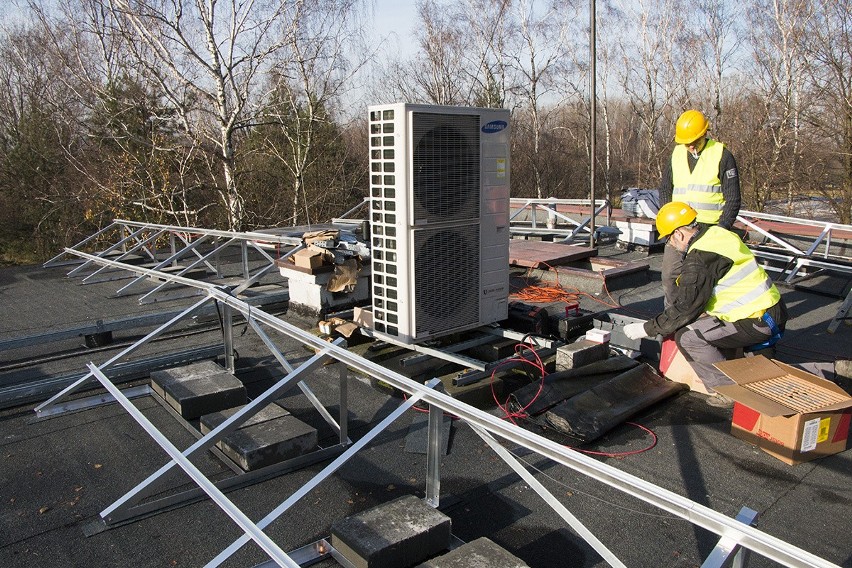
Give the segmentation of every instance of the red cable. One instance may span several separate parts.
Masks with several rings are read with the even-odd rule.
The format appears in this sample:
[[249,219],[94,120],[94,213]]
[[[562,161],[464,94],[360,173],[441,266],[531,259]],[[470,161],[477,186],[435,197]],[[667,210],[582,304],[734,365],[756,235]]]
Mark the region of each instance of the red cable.
[[607,457],[622,457],[642,453],[655,447],[658,440],[657,435],[650,429],[637,423],[629,422],[625,423],[639,428],[651,435],[652,441],[650,445],[641,449],[622,452],[608,453],[610,452],[599,452],[566,445],[566,447],[586,454]]
[[[543,389],[544,379],[547,374],[545,367],[538,354],[532,346],[525,343],[520,343],[515,346],[516,357],[504,361],[493,369],[490,378],[490,387],[495,404],[504,414],[501,418],[517,425],[516,418],[530,418],[526,411],[540,395]],[[508,363],[520,363],[530,365],[541,372],[539,383],[539,388],[528,404],[515,412],[509,411],[509,399],[502,405],[499,400],[494,389],[494,382],[496,371]],[[650,428],[632,422],[625,423],[641,429],[651,435],[653,441],[646,447],[641,449],[622,452],[600,452],[567,445],[565,447],[590,455],[618,458],[645,452],[655,447],[658,440],[657,436]],[[535,361],[530,361],[523,356],[524,351],[530,351],[534,357]],[[415,411],[429,413],[427,409],[412,407]],[[444,414],[450,416],[452,420],[458,420],[457,416],[444,412]],[[407,401],[407,395],[402,393],[403,399]]]

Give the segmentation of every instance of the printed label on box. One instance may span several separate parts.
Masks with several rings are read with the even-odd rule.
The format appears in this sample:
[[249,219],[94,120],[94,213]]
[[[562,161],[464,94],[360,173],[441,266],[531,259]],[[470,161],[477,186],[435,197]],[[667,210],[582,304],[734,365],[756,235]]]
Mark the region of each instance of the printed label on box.
[[819,431],[817,441],[817,443],[821,443],[827,441],[829,437],[831,418],[829,417],[823,417],[820,421]]
[[817,444],[820,431],[820,418],[815,418],[804,423],[801,447],[800,452],[807,452],[815,449]]

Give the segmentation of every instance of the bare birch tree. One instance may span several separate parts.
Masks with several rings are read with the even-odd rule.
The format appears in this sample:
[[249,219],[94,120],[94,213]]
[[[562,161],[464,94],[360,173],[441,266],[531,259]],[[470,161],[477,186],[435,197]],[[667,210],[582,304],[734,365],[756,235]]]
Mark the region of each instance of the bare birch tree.
[[[686,11],[680,0],[638,0],[634,2],[620,2],[621,28],[609,32],[618,34],[622,55],[620,70],[620,83],[641,125],[644,138],[642,153],[636,161],[637,170],[636,177],[639,183],[654,184],[661,177],[661,166],[667,153],[673,130],[672,116],[676,117],[688,101],[678,100],[687,90],[692,67],[680,59],[682,47],[694,41],[691,32],[685,28],[682,16]],[[660,141],[666,142],[661,148]]]
[[516,113],[522,115],[524,121],[518,121],[520,131],[526,134],[530,143],[530,163],[532,171],[532,190],[539,199],[556,188],[544,188],[543,170],[547,165],[542,150],[542,142],[548,126],[547,121],[550,112],[558,110],[565,99],[565,92],[558,90],[560,83],[558,79],[564,77],[572,61],[568,49],[572,43],[566,16],[571,7],[570,3],[558,2],[547,4],[543,7],[537,6],[535,0],[520,0],[512,6],[512,20],[517,28],[508,47],[507,61],[513,75],[511,91],[519,108]]
[[696,31],[696,42],[698,50],[698,69],[702,70],[698,78],[692,85],[693,90],[704,89],[714,111],[710,117],[714,127],[714,135],[724,131],[724,123],[727,117],[723,111],[727,80],[731,75],[742,43],[740,37],[741,31],[738,26],[743,14],[739,3],[728,0],[699,0],[698,5],[700,27]]
[[821,193],[829,199],[841,223],[852,223],[852,14],[847,0],[813,0],[813,16],[810,20],[805,38],[806,52],[809,64],[807,70],[813,89],[811,97],[814,102],[813,111],[808,114],[809,121],[817,128],[819,135],[815,147],[828,149],[829,155],[824,165],[827,176]]
[[423,102],[442,105],[456,105],[464,103],[465,85],[465,77],[462,52],[462,31],[455,20],[446,12],[444,7],[435,0],[418,0],[417,7],[418,18],[421,24],[415,36],[421,51],[413,61],[395,65],[395,83],[397,92],[408,102]]
[[178,114],[185,133],[194,142],[199,139],[217,156],[224,182],[216,189],[225,211],[227,226],[232,230],[241,228],[244,218],[243,199],[237,182],[235,163],[239,158],[235,142],[236,132],[255,121],[262,96],[257,92],[261,74],[266,71],[272,58],[281,48],[291,31],[288,27],[293,20],[292,13],[301,3],[297,0],[247,0],[243,2],[218,2],[214,0],[100,0],[115,19],[115,32],[127,41],[137,67],[158,85],[163,95]]
[[763,107],[750,109],[754,122],[750,128],[753,138],[745,151],[748,157],[746,169],[748,185],[744,197],[751,202],[751,206],[760,211],[771,198],[776,188],[785,188],[789,204],[800,180],[795,173],[799,155],[800,126],[806,62],[803,51],[804,27],[808,18],[809,0],[758,0],[751,6],[749,19],[753,62],[751,66],[753,87]]
[[[317,188],[309,195],[305,180],[306,173],[323,154],[317,146],[322,132],[339,134],[333,112],[353,82],[353,76],[364,64],[366,60],[351,61],[352,47],[361,40],[357,17],[360,0],[327,0],[319,4],[305,3],[297,5],[292,13],[292,29],[276,59],[272,81],[274,85],[270,102],[265,111],[265,120],[271,119],[278,129],[280,136],[269,140],[265,149],[278,158],[292,180],[291,220],[295,224],[300,222],[311,223],[310,202],[326,199],[342,204],[346,200],[343,194],[352,190],[342,185],[348,177],[341,172],[336,176],[326,176],[326,181],[342,184],[336,187]],[[332,141],[326,137],[322,142],[329,145]],[[342,168],[345,163],[341,160],[336,166]]]
[[463,70],[467,75],[466,83],[468,90],[464,98],[475,106],[495,108],[501,108],[506,104],[507,92],[507,79],[506,45],[510,32],[509,12],[512,4],[512,0],[468,0],[450,5],[454,19],[460,23],[466,31],[462,36],[464,65]]

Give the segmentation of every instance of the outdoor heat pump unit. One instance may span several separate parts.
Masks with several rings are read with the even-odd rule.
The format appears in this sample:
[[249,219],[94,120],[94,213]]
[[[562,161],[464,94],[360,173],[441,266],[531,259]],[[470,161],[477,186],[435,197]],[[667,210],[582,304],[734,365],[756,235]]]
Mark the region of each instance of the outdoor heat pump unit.
[[369,107],[371,267],[374,335],[397,343],[412,344],[503,320],[508,317],[509,267],[510,124],[508,110],[396,103]]

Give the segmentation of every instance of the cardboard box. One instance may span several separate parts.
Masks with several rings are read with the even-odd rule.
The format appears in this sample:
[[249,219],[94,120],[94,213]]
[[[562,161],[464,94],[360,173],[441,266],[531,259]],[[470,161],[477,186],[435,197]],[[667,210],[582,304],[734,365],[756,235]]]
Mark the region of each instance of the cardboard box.
[[831,382],[788,365],[759,356],[720,362],[716,366],[737,384],[715,387],[717,391],[735,400],[732,422],[732,434],[757,446],[783,462],[794,465],[846,450],[852,412],[852,397],[838,386]]
[[371,309],[357,306],[354,308],[353,321],[358,325],[370,329],[374,329],[374,321]]
[[685,384],[693,391],[705,394],[709,394],[708,390],[689,363],[680,351],[674,339],[669,336],[664,338],[661,347],[659,370],[667,379]]
[[295,266],[303,268],[314,269],[320,267],[323,263],[323,253],[309,249],[304,249],[299,251],[298,251],[292,256]]

